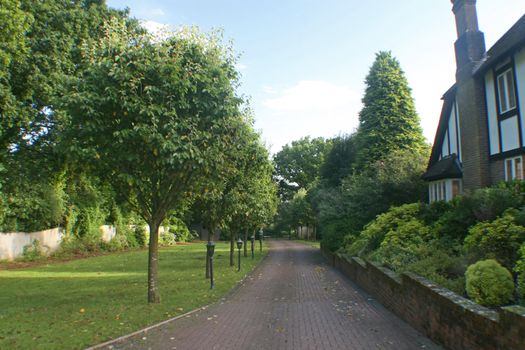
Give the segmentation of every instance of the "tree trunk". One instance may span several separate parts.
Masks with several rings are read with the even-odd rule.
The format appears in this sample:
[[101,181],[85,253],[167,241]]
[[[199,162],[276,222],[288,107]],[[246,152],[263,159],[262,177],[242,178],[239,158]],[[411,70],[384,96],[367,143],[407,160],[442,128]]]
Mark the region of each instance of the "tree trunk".
[[317,241],[316,235],[317,227],[315,224],[313,227],[313,235],[314,239],[312,240]]
[[247,257],[248,256],[247,251],[248,232],[248,230],[245,230],[244,237],[244,257]]
[[310,236],[309,225],[308,223],[306,226],[306,239],[309,240],[310,240]]
[[158,287],[158,246],[159,230],[160,222],[155,222],[157,221],[153,220],[147,224],[149,224],[150,231],[149,246],[148,276],[148,303],[160,303],[160,293]]
[[235,244],[234,236],[233,232],[230,232],[230,266],[234,266],[235,264],[234,260]]

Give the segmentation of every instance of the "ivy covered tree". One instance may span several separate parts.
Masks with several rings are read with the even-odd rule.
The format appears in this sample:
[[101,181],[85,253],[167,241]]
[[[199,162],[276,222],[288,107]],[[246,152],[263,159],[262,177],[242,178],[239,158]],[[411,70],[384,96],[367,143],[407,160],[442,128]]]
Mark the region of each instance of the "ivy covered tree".
[[224,150],[232,143],[231,130],[239,116],[240,99],[234,94],[238,75],[234,68],[235,60],[233,53],[215,34],[204,35],[194,30],[172,35],[160,42],[142,31],[129,30],[124,21],[114,18],[104,28],[105,36],[100,40],[93,40],[85,44],[82,51],[86,68],[71,84],[70,91],[64,99],[64,104],[71,117],[67,135],[67,149],[108,181],[117,192],[125,196],[136,211],[149,224],[148,302],[160,303],[157,274],[159,226],[168,214],[181,208],[194,198],[195,193],[201,192],[214,172],[221,171]]
[[385,159],[391,151],[406,149],[418,152],[426,146],[419,119],[407,80],[397,59],[389,52],[382,51],[376,54],[376,58],[365,81],[366,91],[362,101],[364,105],[359,115],[359,126],[357,134],[359,147],[358,158],[358,169],[376,161]]

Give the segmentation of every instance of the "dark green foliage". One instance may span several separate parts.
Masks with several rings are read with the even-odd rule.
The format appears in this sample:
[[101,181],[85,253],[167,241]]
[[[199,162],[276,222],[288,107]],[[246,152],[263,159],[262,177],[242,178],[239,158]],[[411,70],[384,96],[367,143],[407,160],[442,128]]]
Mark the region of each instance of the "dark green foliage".
[[460,295],[465,295],[465,280],[464,273],[466,269],[466,260],[457,249],[460,247],[453,247],[436,240],[431,240],[420,246],[420,255],[419,259],[401,267],[399,271],[410,271],[429,279],[442,286],[451,290]]
[[525,243],[520,246],[519,252],[519,258],[513,270],[517,275],[517,288],[518,296],[523,304],[525,304]]
[[143,225],[136,225],[133,227],[133,231],[135,239],[139,247],[144,247],[147,245],[149,236],[148,233],[147,228]]
[[416,219],[412,219],[398,226],[397,229],[387,232],[377,251],[373,254],[373,258],[383,264],[395,270],[400,270],[409,264],[420,260],[424,255],[423,245],[426,244],[425,240],[429,235],[429,228],[420,221]]
[[288,201],[300,188],[308,189],[313,182],[319,177],[319,173],[327,152],[330,146],[330,142],[322,138],[315,138],[305,137],[284,146],[273,158],[275,165],[275,174],[280,186],[279,190],[281,198]]
[[424,171],[424,156],[407,151],[398,151],[392,153],[386,160],[373,163],[363,172],[344,179],[341,188],[343,199],[343,204],[347,207],[346,211],[350,217],[351,226],[348,231],[360,231],[364,226],[378,215],[386,211],[390,207],[421,200],[426,192],[426,184],[421,180],[421,176]]
[[343,135],[333,138],[331,141],[331,145],[323,163],[322,164],[320,170],[320,179],[331,187],[338,187],[341,183],[342,179],[350,175],[351,175],[356,156],[355,135]]
[[519,208],[523,202],[520,195],[516,191],[515,187],[511,188],[499,185],[494,187],[479,189],[470,194],[456,197],[448,204],[438,205],[450,209],[444,211],[442,216],[435,222],[433,230],[438,237],[447,237],[461,241],[466,237],[469,227],[481,221],[488,221],[493,220],[502,215],[505,210],[509,208]]
[[514,284],[511,273],[506,268],[501,266],[496,260],[489,259],[480,261],[468,267],[466,274],[466,290],[469,297],[479,304],[487,306],[494,306],[507,305],[513,300]]
[[525,242],[525,227],[516,224],[511,209],[501,217],[489,222],[481,222],[473,226],[469,229],[469,233],[465,239],[465,247],[468,253],[472,256],[472,260],[475,261],[482,259],[493,259],[497,261],[508,269],[512,269],[518,257],[518,251],[523,242]]
[[365,80],[366,90],[362,101],[364,106],[359,115],[359,126],[357,134],[358,148],[358,154],[357,165],[358,169],[380,160],[385,160],[392,151],[405,149],[417,154],[425,147],[425,143],[420,123],[408,83],[398,61],[394,58],[390,52],[379,52]]
[[349,255],[354,256],[360,256],[364,257],[377,250],[381,245],[388,233],[397,231],[401,227],[410,223],[417,219],[422,207],[418,202],[397,207],[393,207],[385,213],[380,215],[368,224],[354,241],[347,241],[351,244],[345,248],[345,252]]

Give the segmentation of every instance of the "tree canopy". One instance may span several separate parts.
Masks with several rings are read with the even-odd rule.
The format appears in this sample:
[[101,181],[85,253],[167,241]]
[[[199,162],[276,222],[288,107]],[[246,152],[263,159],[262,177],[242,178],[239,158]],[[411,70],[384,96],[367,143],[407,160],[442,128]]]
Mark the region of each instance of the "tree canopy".
[[376,54],[376,58],[365,80],[366,90],[362,101],[364,105],[359,115],[359,125],[357,133],[357,139],[359,144],[358,167],[361,168],[378,160],[383,160],[393,151],[400,149],[410,149],[414,151],[418,151],[425,147],[425,142],[420,123],[408,83],[403,71],[397,59],[389,52],[382,51]]
[[170,212],[180,208],[202,190],[213,172],[220,171],[223,163],[223,150],[235,142],[231,137],[231,129],[237,125],[233,121],[239,118],[240,99],[236,97],[234,86],[237,80],[233,55],[229,49],[221,45],[220,40],[212,34],[206,36],[193,30],[158,41],[146,33],[129,29],[124,21],[114,18],[104,28],[106,34],[102,39],[86,42],[82,51],[87,67],[76,79],[72,79],[70,93],[65,96],[64,103],[72,119],[67,129],[67,148],[80,160],[87,163],[110,183],[119,193],[124,195],[150,227],[148,290],[148,301],[159,302],[160,298],[156,281],[158,234],[159,225]]
[[274,156],[275,170],[277,179],[279,183],[281,197],[287,199],[291,199],[296,192],[301,188],[305,189],[319,177],[320,168],[324,161],[325,157],[331,142],[320,137],[316,138],[311,138],[307,136],[286,145]]

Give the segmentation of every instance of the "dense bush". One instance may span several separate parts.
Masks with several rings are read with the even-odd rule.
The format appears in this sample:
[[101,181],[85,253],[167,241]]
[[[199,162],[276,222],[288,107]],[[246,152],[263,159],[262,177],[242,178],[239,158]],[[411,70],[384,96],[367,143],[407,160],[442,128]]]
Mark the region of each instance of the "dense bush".
[[380,215],[374,220],[369,223],[355,240],[350,237],[347,241],[347,243],[352,243],[345,247],[345,253],[352,256],[365,256],[379,248],[385,237],[388,233],[396,230],[401,226],[416,219],[421,211],[421,206],[418,202],[397,207],[393,207],[385,213]]
[[494,187],[479,189],[470,194],[456,197],[448,204],[443,204],[444,209],[442,216],[434,223],[433,232],[439,237],[447,237],[463,241],[467,235],[469,228],[479,222],[493,220],[502,215],[504,211],[510,208],[519,208],[523,203],[521,196],[517,191],[516,185],[507,185],[503,184]]
[[420,221],[416,219],[412,219],[401,224],[394,230],[388,231],[378,250],[372,254],[372,258],[395,270],[400,270],[409,264],[419,260],[423,257],[424,251],[423,252],[424,237],[428,237],[429,229]]
[[514,271],[517,275],[517,287],[518,297],[521,299],[522,303],[525,303],[525,243],[520,247],[519,254],[519,258],[514,268]]
[[525,240],[525,227],[515,224],[515,220],[512,214],[515,211],[508,211],[502,217],[490,222],[481,222],[470,228],[468,236],[465,239],[465,247],[468,253],[471,254],[474,261],[481,259],[495,259],[508,269],[512,269],[517,259],[520,246]]
[[490,259],[480,261],[468,267],[466,274],[466,290],[469,297],[479,304],[487,306],[494,306],[505,305],[509,303],[513,300],[514,285],[511,273],[504,267],[499,264],[496,260]]
[[448,242],[433,240],[421,246],[419,252],[421,258],[401,267],[399,271],[410,271],[429,279],[444,287],[449,289],[460,295],[465,295],[465,278],[464,274],[466,269],[466,259],[461,253],[461,246],[450,246]]

